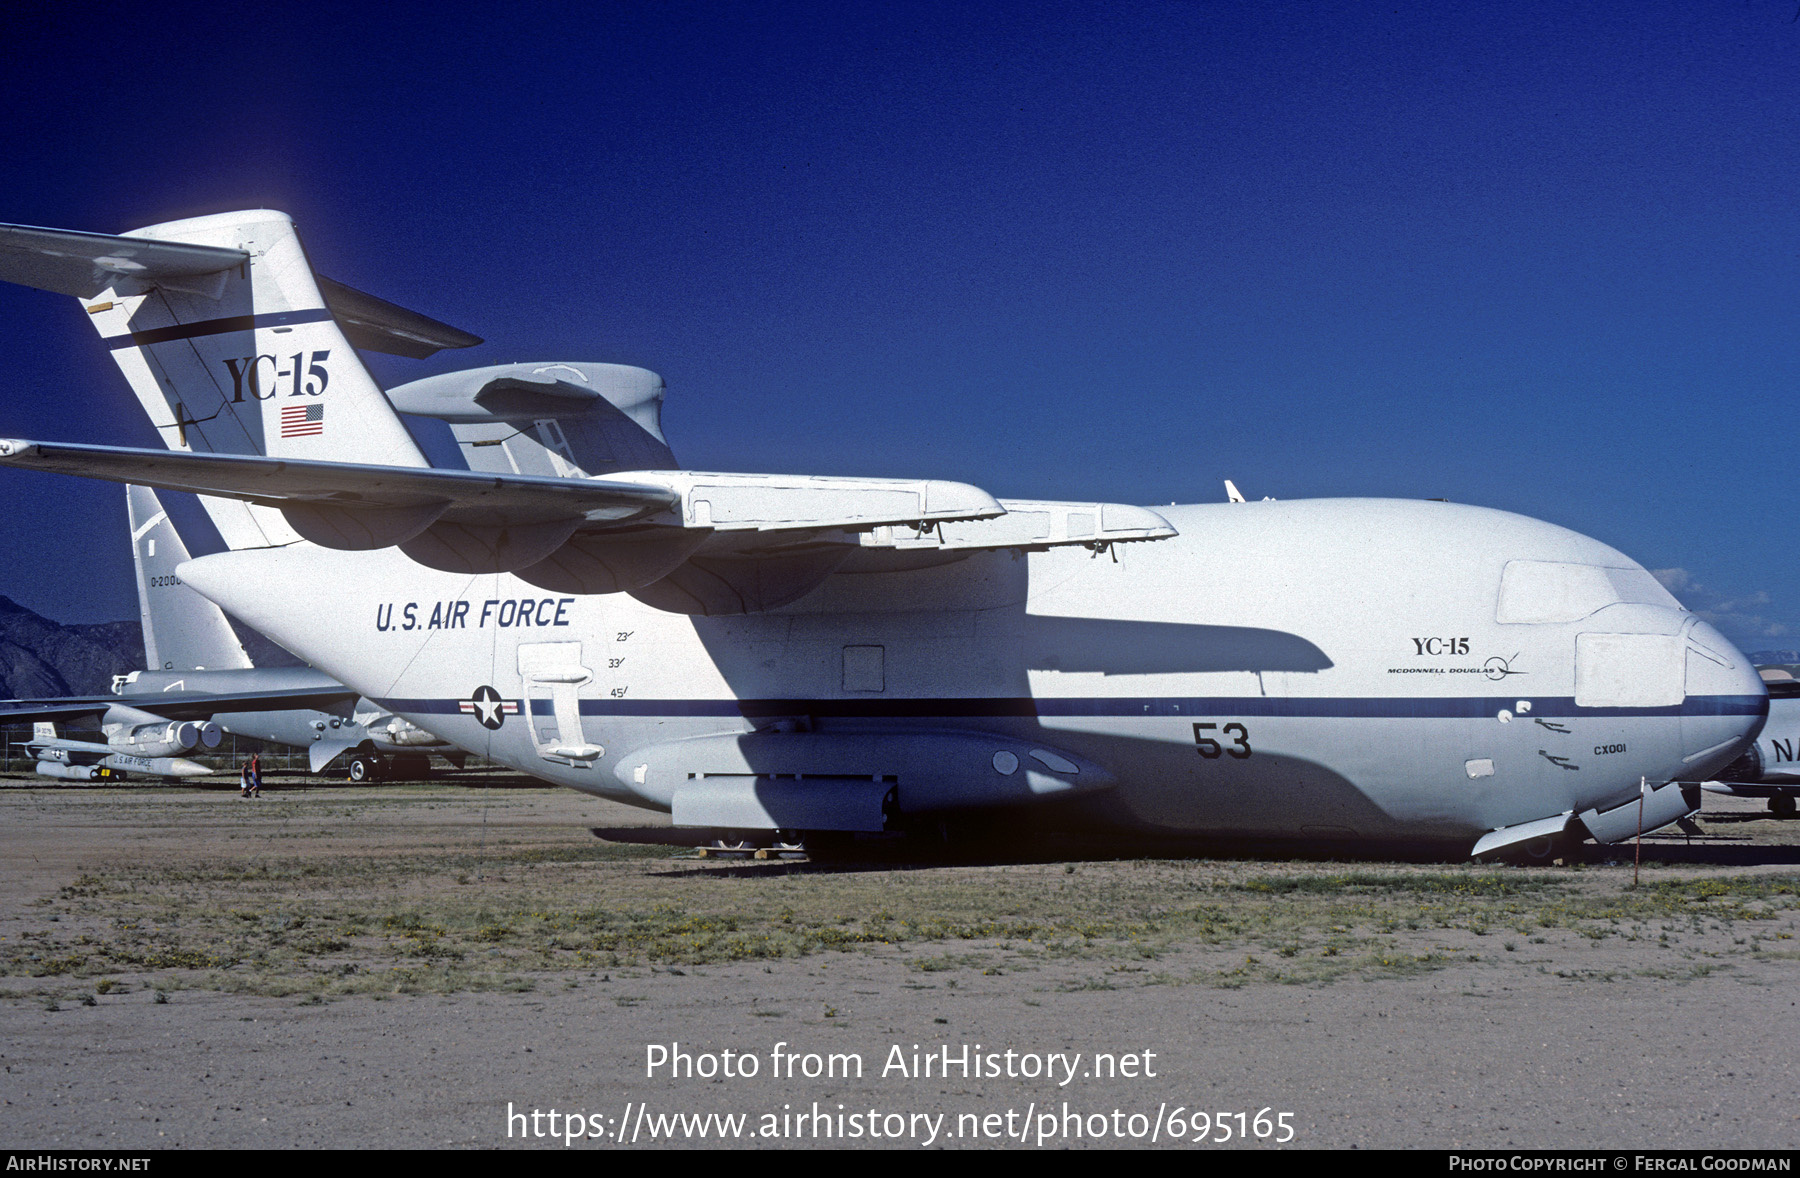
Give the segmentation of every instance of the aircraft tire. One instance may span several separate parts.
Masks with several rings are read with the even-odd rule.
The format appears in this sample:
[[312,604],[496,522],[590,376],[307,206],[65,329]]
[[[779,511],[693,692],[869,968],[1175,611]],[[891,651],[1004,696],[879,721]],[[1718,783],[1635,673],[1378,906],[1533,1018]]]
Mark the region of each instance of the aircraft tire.
[[1768,805],[1770,812],[1774,817],[1782,819],[1791,819],[1795,817],[1796,811],[1796,802],[1793,796],[1787,795],[1777,795],[1769,798]]
[[363,784],[375,778],[373,759],[358,755],[351,758],[348,763],[347,770],[347,780],[353,784]]

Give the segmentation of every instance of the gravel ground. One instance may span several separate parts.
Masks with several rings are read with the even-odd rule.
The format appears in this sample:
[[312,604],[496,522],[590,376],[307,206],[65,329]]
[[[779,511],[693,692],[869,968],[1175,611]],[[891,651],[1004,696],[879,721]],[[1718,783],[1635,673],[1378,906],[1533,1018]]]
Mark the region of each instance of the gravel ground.
[[[1244,859],[1140,862],[1085,859],[813,873],[805,863],[697,862],[689,851],[603,845],[587,827],[653,827],[663,819],[559,790],[438,785],[363,790],[275,787],[262,803],[204,790],[52,788],[0,780],[0,949],[14,953],[0,987],[5,1147],[563,1146],[570,1112],[603,1137],[574,1148],[717,1144],[720,1121],[668,1128],[669,1115],[744,1114],[737,1144],[850,1145],[1062,1147],[1160,1142],[1198,1130],[1261,1148],[1289,1134],[1295,1147],[1795,1148],[1800,1142],[1800,1084],[1791,1047],[1798,1006],[1795,824],[1768,820],[1757,803],[1709,797],[1700,835],[1647,841],[1645,887],[1689,889],[1652,911],[1607,906],[1634,898],[1628,849],[1569,870]],[[208,969],[143,955],[160,931],[124,966],[126,915],[181,894],[191,916],[219,864],[270,868],[261,886],[306,889],[316,925],[335,901],[434,914],[437,895],[545,897],[546,941],[492,932],[501,973],[425,972],[381,954],[424,943],[418,930],[340,938],[332,947]],[[759,958],[712,934],[601,952],[552,918],[590,909],[742,915],[735,936],[761,928],[758,906],[804,896],[851,911],[767,916],[769,922],[898,930],[839,948],[790,948]],[[969,903],[970,894],[1030,926],[931,925],[908,913]],[[1187,887],[1209,904],[1206,930],[1141,904],[1142,893]],[[1488,888],[1449,917],[1406,922],[1404,912],[1444,912],[1411,881]],[[402,985],[339,991],[319,982],[349,956]],[[407,856],[425,865],[416,898],[371,868]],[[656,1050],[690,1057],[697,1075],[645,1074]],[[1076,937],[1043,914],[1082,903],[1093,930]],[[1116,894],[1136,914],[1121,933],[1093,912]],[[1539,902],[1563,915],[1540,926],[1520,919]],[[448,916],[438,945],[465,944]]]

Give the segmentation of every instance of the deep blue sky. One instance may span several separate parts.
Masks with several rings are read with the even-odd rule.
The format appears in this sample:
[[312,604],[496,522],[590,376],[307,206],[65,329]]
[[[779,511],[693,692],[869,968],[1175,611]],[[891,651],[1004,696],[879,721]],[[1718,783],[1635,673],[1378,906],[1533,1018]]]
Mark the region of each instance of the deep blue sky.
[[[114,232],[164,219],[262,204],[293,213],[322,272],[485,336],[485,346],[420,362],[375,358],[388,383],[475,364],[554,358],[641,363],[668,379],[666,430],[679,458],[694,468],[950,477],[1005,495],[1159,502],[1219,499],[1225,476],[1253,497],[1438,496],[1545,517],[1607,541],[1680,582],[1678,593],[1749,649],[1800,645],[1788,481],[1800,348],[1800,31],[1795,0],[1600,4],[1307,3],[820,5],[308,6],[210,16],[167,5],[0,14],[0,220]],[[134,400],[71,299],[0,287],[0,435],[155,445]],[[121,491],[111,486],[0,471],[9,538],[0,591],[62,621],[134,615]]]

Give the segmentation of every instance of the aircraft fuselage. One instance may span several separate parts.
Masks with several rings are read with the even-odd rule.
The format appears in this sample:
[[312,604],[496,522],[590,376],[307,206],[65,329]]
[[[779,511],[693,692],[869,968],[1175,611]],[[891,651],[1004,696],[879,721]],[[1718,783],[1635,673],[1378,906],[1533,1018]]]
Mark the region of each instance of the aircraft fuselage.
[[[1319,500],[1158,508],[1180,535],[1110,550],[993,551],[910,572],[840,572],[795,604],[764,613],[704,618],[655,609],[626,594],[558,596],[506,574],[460,575],[429,571],[392,549],[351,554],[304,545],[220,554],[183,565],[182,579],[339,680],[438,736],[526,772],[608,798],[679,813],[678,793],[717,773],[890,782],[904,811],[1065,798],[1083,821],[1174,835],[1452,839],[1634,798],[1641,781],[1697,780],[1739,755],[1763,723],[1768,699],[1749,661],[1618,551],[1562,528],[1498,511],[1428,501]],[[942,734],[931,756],[883,734]]]

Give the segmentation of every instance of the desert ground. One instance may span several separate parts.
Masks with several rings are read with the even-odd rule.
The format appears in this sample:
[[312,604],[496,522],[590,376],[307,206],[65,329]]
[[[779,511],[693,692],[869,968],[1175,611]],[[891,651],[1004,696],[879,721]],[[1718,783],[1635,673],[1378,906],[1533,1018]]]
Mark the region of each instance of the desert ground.
[[1636,885],[1630,847],[1591,848],[1560,867],[1517,867],[1254,851],[1139,857],[1054,845],[976,861],[855,864],[698,857],[694,850],[645,842],[665,818],[503,775],[470,774],[451,781],[353,788],[278,777],[260,801],[230,789],[74,786],[0,777],[0,1144],[10,1148],[305,1146],[523,1146],[546,1148],[785,1146],[1052,1148],[1185,1143],[1187,1148],[1794,1148],[1800,1145],[1800,1074],[1792,1047],[1800,1017],[1800,823],[1772,820],[1761,803],[1709,796],[1697,830],[1647,838]]

